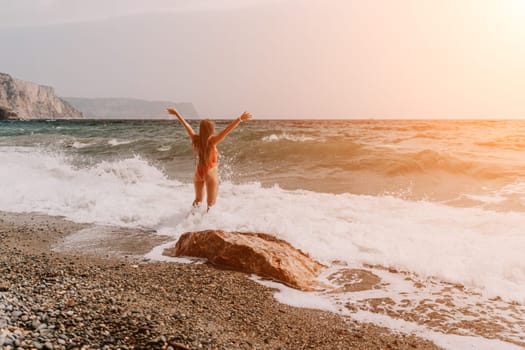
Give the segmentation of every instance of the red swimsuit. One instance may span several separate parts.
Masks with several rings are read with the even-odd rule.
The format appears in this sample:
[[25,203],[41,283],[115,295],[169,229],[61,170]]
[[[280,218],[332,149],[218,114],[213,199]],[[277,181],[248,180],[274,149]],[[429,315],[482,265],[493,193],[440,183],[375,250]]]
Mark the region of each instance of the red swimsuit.
[[204,179],[204,177],[210,169],[211,169],[216,166],[218,162],[217,149],[215,145],[211,148],[210,156],[209,160],[205,166],[201,166],[200,164],[197,165],[196,174],[200,177],[198,178]]

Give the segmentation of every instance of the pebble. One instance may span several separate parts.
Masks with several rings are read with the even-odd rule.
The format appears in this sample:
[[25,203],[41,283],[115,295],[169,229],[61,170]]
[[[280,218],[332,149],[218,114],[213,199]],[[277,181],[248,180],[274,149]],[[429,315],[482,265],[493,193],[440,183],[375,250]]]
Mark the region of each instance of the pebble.
[[[42,236],[56,231],[58,237],[62,231],[61,220],[46,219],[53,223],[52,229],[37,232],[27,229],[16,229],[16,248],[0,245],[0,276],[10,276],[8,289],[0,293],[0,325],[3,321],[10,330],[0,328],[0,349],[5,350],[17,348],[45,350],[84,349],[167,349],[171,350],[256,348],[261,349],[301,349],[311,347],[311,334],[315,333],[316,341],[314,349],[350,349],[385,348],[394,343],[377,332],[357,341],[352,335],[344,339],[334,332],[334,324],[341,328],[344,322],[325,313],[291,308],[276,303],[270,291],[253,283],[242,274],[214,269],[206,265],[184,265],[161,263],[141,263],[134,268],[132,261],[102,260],[80,256],[69,256],[44,251],[39,253],[37,249],[42,242]],[[436,349],[431,343],[405,338],[406,349]],[[0,238],[3,242],[4,228],[0,222]],[[29,228],[39,224],[38,215],[34,221]],[[33,236],[36,243],[30,243]],[[361,325],[352,324],[356,329]]]
[[36,319],[32,321],[31,325],[33,329],[38,330],[41,324],[39,320],[37,319]]

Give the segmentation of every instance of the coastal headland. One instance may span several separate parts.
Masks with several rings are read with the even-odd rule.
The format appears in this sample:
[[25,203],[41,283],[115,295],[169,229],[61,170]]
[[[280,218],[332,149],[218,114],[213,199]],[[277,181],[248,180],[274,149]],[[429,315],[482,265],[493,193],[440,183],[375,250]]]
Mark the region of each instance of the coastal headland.
[[23,120],[46,119],[83,119],[83,114],[68,103],[56,95],[53,87],[41,85],[16,79],[7,74],[0,72],[0,120]]

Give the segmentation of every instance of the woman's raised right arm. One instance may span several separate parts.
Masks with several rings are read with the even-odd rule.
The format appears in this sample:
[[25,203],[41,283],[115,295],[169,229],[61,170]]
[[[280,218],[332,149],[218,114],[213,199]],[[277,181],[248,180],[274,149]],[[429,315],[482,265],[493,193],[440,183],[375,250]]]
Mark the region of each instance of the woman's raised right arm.
[[175,115],[178,118],[181,123],[185,128],[188,134],[192,140],[192,142],[196,134],[192,128],[187,122],[178,112],[175,108],[171,107],[166,109],[169,114]]

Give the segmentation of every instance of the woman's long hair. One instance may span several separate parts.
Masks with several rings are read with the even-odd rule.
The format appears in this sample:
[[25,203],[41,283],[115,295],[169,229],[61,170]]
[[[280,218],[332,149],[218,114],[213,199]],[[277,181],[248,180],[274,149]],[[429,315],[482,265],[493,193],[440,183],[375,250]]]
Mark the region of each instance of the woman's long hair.
[[211,147],[208,143],[209,137],[214,134],[215,127],[214,122],[208,119],[205,119],[200,122],[199,130],[199,134],[194,137],[193,144],[194,149],[198,152],[199,160],[198,164],[202,167],[206,166],[209,160],[211,151]]

